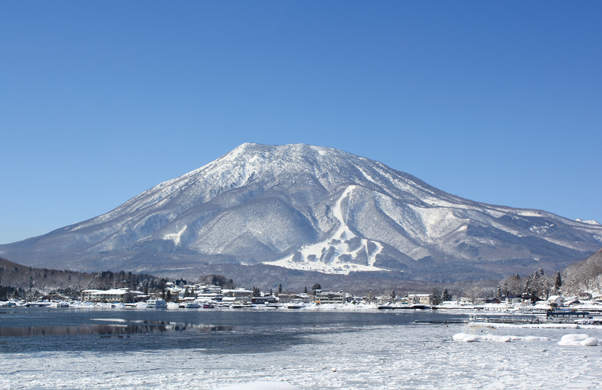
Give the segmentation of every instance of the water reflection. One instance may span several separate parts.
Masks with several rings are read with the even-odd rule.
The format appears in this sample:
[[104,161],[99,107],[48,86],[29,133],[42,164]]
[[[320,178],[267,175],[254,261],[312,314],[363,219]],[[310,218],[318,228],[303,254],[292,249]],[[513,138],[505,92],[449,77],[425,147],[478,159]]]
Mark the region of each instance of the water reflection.
[[0,337],[53,336],[78,335],[95,335],[112,336],[155,333],[192,331],[195,332],[217,332],[232,331],[234,327],[226,325],[200,325],[184,323],[177,323],[146,321],[136,321],[136,324],[121,324],[117,325],[107,324],[76,326],[50,326],[28,327],[0,327]]

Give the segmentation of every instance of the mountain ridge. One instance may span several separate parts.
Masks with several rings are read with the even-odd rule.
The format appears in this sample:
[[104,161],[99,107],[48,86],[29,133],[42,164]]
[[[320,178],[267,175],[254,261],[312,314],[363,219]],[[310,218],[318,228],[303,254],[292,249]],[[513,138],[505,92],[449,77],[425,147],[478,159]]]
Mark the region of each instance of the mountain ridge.
[[[178,263],[185,270],[210,264],[230,264],[279,266],[294,271],[315,271],[344,274],[370,271],[399,273],[404,278],[437,278],[446,277],[461,278],[467,263],[482,277],[499,277],[529,264],[538,263],[549,270],[561,269],[571,262],[585,258],[602,246],[602,226],[588,221],[572,221],[545,211],[490,205],[455,196],[438,189],[409,174],[391,168],[379,162],[331,148],[299,144],[275,146],[246,143],[206,165],[176,178],[160,183],[105,214],[24,241],[0,246],[0,255],[13,258],[24,264],[53,266],[61,258],[75,269],[91,268],[105,270],[110,263],[117,269],[160,273]],[[147,263],[140,259],[141,254],[147,254]]]

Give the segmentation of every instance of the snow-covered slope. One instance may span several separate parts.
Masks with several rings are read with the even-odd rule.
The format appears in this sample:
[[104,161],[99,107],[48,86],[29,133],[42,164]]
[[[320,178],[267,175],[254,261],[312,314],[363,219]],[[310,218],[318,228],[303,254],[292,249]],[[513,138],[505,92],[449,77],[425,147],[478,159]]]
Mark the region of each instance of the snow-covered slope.
[[408,174],[391,169],[381,163],[335,149],[301,144],[278,146],[244,144],[231,152],[205,166],[175,179],[159,184],[104,215],[60,229],[43,236],[0,247],[0,255],[20,263],[51,268],[98,269],[114,268],[156,272],[168,269],[186,269],[201,263],[270,264],[293,269],[345,274],[358,271],[402,271],[407,277],[432,279],[495,276],[538,264],[552,271],[584,257],[602,247],[602,226],[594,222],[572,221],[543,211],[518,209],[477,203],[445,193]]

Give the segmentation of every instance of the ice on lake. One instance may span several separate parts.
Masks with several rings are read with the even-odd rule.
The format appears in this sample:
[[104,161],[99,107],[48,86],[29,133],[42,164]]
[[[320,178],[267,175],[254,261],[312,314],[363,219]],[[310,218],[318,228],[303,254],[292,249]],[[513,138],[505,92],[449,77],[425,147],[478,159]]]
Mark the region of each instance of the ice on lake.
[[[111,388],[130,389],[149,388],[172,389],[258,389],[264,384],[264,389],[529,389],[602,388],[602,348],[566,345],[559,343],[562,337],[570,333],[565,339],[580,342],[589,339],[602,339],[602,331],[594,328],[586,331],[559,329],[498,329],[491,327],[470,327],[461,324],[435,325],[365,326],[352,330],[303,335],[306,341],[275,350],[229,354],[209,353],[199,348],[122,351],[67,351],[13,352],[0,354],[0,388],[12,389],[29,388],[52,389],[104,389]],[[474,336],[476,342],[458,342],[453,336],[461,333]]]

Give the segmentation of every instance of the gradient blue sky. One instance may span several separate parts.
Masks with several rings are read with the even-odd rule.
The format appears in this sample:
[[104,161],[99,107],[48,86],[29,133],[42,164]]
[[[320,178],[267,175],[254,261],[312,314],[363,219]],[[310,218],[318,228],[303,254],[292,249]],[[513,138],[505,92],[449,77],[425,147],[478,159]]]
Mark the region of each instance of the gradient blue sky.
[[380,161],[450,193],[481,202],[549,211],[573,219],[602,219],[600,170],[602,166],[602,1],[426,1],[217,1],[106,1],[4,1],[0,3],[0,243],[18,241],[105,213],[154,185],[200,167],[245,142],[272,144],[303,143],[333,147]]

